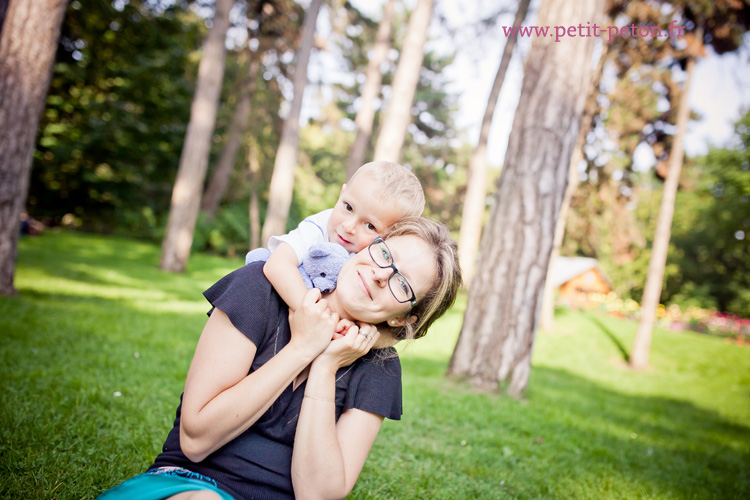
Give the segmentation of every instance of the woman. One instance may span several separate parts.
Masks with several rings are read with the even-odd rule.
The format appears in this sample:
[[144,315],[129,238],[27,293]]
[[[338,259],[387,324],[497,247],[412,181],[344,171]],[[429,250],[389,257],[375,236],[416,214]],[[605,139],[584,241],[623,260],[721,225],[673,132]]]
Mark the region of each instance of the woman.
[[419,216],[401,221],[383,240],[379,238],[343,265],[334,291],[323,297],[314,288],[305,297],[302,305],[293,316],[262,274],[262,263],[248,265],[225,277],[204,293],[214,307],[196,348],[173,429],[168,436],[161,453],[148,471],[99,496],[103,500],[137,498],[146,500],[321,499],[346,497],[354,486],[384,418],[399,419],[401,414],[400,362],[393,347],[400,339],[422,337],[430,325],[452,305],[461,281],[455,244],[444,226]]

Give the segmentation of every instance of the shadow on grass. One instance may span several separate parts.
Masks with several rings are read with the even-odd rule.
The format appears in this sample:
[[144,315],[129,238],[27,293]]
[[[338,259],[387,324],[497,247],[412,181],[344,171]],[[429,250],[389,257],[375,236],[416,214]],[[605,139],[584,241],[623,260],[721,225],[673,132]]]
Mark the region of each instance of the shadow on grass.
[[[110,287],[103,295],[111,295],[119,291],[125,296],[129,291],[136,294],[153,289],[153,283],[159,283],[158,289],[163,299],[200,300],[202,291],[229,272],[242,266],[240,259],[234,261],[198,254],[192,256],[187,271],[183,273],[168,273],[158,268],[160,248],[152,244],[114,237],[61,232],[52,232],[24,242],[19,251],[19,269],[33,269],[33,276],[27,281],[28,287],[49,291],[51,286],[55,291],[68,291],[73,294],[95,296],[104,288]],[[55,259],[49,259],[51,253],[55,255]]]
[[443,378],[445,363],[421,359],[404,360],[405,414],[402,423],[386,425],[353,498],[657,498],[750,498],[750,428],[729,421],[717,412],[677,399],[621,393],[565,371],[541,366],[534,367],[528,398],[520,402],[510,398],[479,393],[467,385]]
[[586,315],[587,319],[598,327],[600,331],[606,335],[612,342],[618,350],[622,356],[623,360],[628,364],[630,360],[629,353],[621,342],[611,330],[607,326],[602,323],[600,319],[593,315]]

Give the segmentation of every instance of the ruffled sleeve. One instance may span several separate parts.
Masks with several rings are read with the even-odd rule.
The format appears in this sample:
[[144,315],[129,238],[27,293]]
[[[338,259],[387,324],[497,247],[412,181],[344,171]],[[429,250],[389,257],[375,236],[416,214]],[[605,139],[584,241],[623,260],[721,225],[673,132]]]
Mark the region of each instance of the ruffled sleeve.
[[343,410],[354,408],[380,415],[391,420],[400,420],[402,413],[402,399],[401,366],[398,356],[393,348],[376,351],[372,351],[360,360],[353,371],[344,400]]

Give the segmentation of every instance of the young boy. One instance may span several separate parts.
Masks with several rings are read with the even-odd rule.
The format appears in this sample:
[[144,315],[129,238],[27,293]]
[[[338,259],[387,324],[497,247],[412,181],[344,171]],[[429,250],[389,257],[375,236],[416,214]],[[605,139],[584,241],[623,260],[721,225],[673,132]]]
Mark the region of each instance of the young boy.
[[[347,184],[342,185],[339,198],[334,207],[311,216],[302,221],[297,228],[285,235],[272,237],[267,244],[271,254],[264,266],[264,274],[292,311],[296,311],[307,291],[298,267],[312,245],[325,242],[333,242],[339,244],[351,254],[363,249],[401,218],[421,215],[425,205],[423,190],[416,176],[403,166],[392,162],[374,161],[359,168]],[[256,250],[247,254],[246,263],[259,259],[254,257]]]

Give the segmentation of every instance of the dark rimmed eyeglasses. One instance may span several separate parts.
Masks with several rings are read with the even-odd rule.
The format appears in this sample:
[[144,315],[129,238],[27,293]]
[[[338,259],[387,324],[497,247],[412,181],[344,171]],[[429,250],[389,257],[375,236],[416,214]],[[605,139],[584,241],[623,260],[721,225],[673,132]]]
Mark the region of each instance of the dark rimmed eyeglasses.
[[368,247],[369,254],[375,263],[381,268],[388,268],[392,269],[392,273],[388,279],[389,289],[396,300],[400,303],[410,303],[413,309],[416,305],[416,297],[411,286],[406,279],[398,270],[394,264],[392,255],[383,238],[377,237]]

